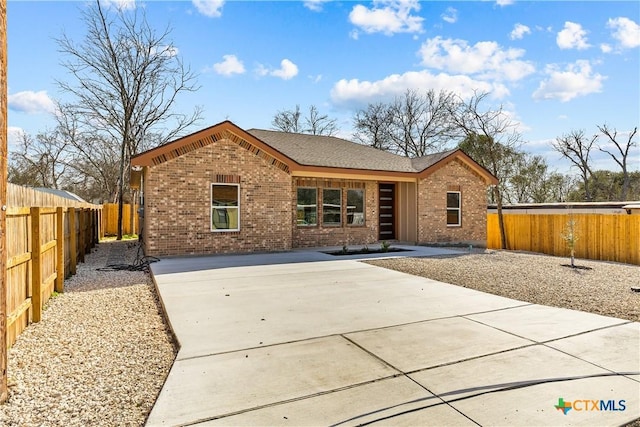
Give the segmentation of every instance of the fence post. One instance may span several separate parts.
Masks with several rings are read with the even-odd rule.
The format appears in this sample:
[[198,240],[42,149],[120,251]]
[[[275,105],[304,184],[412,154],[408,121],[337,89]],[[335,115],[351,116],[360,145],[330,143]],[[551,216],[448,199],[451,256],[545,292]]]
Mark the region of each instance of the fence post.
[[65,264],[64,259],[64,208],[59,206],[56,210],[56,253],[57,261],[56,272],[57,274],[55,282],[55,291],[61,294],[64,290],[64,281],[65,273],[64,268]]
[[79,227],[78,232],[78,261],[84,263],[85,257],[85,244],[84,237],[85,221],[84,209],[79,207],[78,212]]
[[30,211],[31,217],[31,233],[32,239],[31,246],[32,268],[32,273],[31,277],[32,281],[31,285],[32,311],[32,319],[33,323],[41,321],[42,305],[42,294],[41,287],[42,283],[41,270],[41,248],[40,225],[40,207],[32,207]]
[[70,244],[69,242],[70,262],[70,274],[76,274],[77,256],[77,247],[76,214],[76,208],[70,207],[68,211],[69,219],[69,236]]
[[99,239],[98,241],[104,238],[105,232],[105,223],[103,215],[104,204],[97,212],[98,212],[99,233]]

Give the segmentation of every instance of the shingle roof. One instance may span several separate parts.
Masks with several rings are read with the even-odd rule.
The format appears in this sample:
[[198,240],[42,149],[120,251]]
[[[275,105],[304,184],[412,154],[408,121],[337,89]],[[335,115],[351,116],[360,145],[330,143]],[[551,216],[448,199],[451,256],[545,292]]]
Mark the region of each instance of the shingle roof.
[[412,159],[394,154],[336,137],[301,134],[259,129],[249,129],[247,132],[291,159],[302,165],[381,171],[408,172],[419,172],[434,164],[456,150],[452,150]]

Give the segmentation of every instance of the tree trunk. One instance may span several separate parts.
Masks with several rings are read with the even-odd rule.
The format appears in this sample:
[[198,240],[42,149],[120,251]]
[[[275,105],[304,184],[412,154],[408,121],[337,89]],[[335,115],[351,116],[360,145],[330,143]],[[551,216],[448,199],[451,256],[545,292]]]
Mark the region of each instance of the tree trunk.
[[7,363],[6,324],[7,315],[6,310],[7,291],[6,286],[6,213],[5,209],[7,193],[7,114],[7,41],[6,0],[0,0],[0,204],[2,208],[0,212],[0,331],[0,403],[6,402],[8,396],[7,385]]
[[117,236],[117,240],[122,240],[123,232],[122,234],[123,222],[123,207],[124,197],[123,199],[124,185],[125,159],[126,147],[127,144],[123,142],[122,144],[121,153],[119,177],[118,190],[118,219]]
[[498,217],[500,233],[501,241],[501,249],[508,249],[507,244],[507,240],[502,209],[502,197],[498,185],[493,186],[493,194],[495,198],[497,205]]
[[628,191],[630,183],[630,178],[628,172],[625,167],[625,169],[623,169],[623,182],[621,196],[621,201],[626,201],[628,196]]

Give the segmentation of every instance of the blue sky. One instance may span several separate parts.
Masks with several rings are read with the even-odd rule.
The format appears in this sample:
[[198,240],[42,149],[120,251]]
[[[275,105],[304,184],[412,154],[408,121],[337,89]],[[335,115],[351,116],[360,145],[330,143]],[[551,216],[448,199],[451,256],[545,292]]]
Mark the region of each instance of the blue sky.
[[[128,8],[144,7],[151,24],[160,30],[168,25],[173,29],[170,37],[183,61],[199,74],[200,91],[182,97],[175,108],[190,111],[195,104],[205,108],[201,128],[228,119],[245,128],[270,128],[274,113],[300,105],[303,110],[313,105],[338,121],[342,137],[351,138],[353,113],[371,102],[388,101],[408,89],[446,89],[466,97],[473,90],[490,91],[493,105],[502,105],[519,124],[526,151],[545,155],[551,164],[563,170],[567,166],[549,146],[553,139],[578,128],[590,135],[597,131],[596,125],[609,124],[623,136],[640,123],[640,2],[584,1],[472,1],[456,2],[434,1],[223,1],[219,0],[167,1],[110,1]],[[9,113],[10,143],[20,131],[34,134],[53,125],[53,99],[64,99],[54,81],[68,78],[61,66],[55,38],[64,32],[79,42],[84,34],[79,12],[87,4],[73,1],[7,1],[9,59]],[[596,154],[596,166],[616,169],[601,152]],[[640,156],[636,148],[631,167],[640,170]]]

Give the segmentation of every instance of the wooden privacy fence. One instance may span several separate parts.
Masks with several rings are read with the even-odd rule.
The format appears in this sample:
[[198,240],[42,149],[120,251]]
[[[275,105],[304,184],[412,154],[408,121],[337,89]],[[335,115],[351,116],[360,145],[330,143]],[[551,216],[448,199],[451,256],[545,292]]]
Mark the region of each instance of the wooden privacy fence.
[[[6,213],[7,274],[6,289],[7,316],[6,329],[6,343],[8,347],[14,343],[20,333],[32,322],[40,321],[43,307],[54,292],[64,292],[64,279],[75,273],[77,262],[84,262],[84,257],[99,240],[100,206],[77,202],[69,203],[64,198],[52,199],[48,193],[45,198],[47,203],[55,203],[52,207],[30,206],[44,201],[33,195],[20,199],[8,197],[10,201],[22,200],[22,206],[8,206]],[[17,191],[29,195],[28,189],[18,187]],[[62,204],[75,204],[75,206],[59,206]],[[10,184],[7,192],[11,194],[12,189]]]
[[[102,227],[101,231],[103,236],[110,236],[117,235],[118,215],[118,204],[102,204]],[[138,234],[138,205],[124,204],[123,207],[123,234],[125,235]]]
[[[566,241],[562,236],[567,230],[569,220],[574,219],[574,230],[578,238],[575,247],[575,256],[578,258],[611,261],[640,265],[640,215],[621,213],[569,213],[565,211],[561,213],[529,214],[514,214],[506,212],[504,218],[507,241],[507,249],[528,251],[558,256],[569,256],[570,252]],[[487,220],[487,248],[500,249],[500,234],[497,213],[489,213]]]

